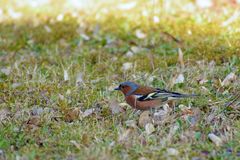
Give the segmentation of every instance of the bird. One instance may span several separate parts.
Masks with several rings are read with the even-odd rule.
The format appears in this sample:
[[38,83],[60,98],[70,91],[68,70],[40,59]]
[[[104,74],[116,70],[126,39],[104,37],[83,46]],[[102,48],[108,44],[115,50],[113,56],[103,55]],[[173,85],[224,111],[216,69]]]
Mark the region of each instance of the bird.
[[157,108],[165,104],[171,100],[179,99],[183,98],[194,97],[198,95],[194,94],[183,94],[175,92],[173,92],[163,89],[146,86],[142,86],[134,82],[130,81],[125,81],[127,82],[123,82],[116,88],[114,90],[120,91],[124,94],[126,102],[132,107],[138,110],[148,110],[153,108]]

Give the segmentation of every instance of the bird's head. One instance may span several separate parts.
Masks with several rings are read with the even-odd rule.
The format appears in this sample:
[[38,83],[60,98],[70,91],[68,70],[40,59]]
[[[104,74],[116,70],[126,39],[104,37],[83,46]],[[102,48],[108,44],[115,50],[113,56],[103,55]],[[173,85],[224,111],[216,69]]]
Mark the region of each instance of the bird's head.
[[139,88],[139,85],[133,82],[127,81],[125,82],[120,83],[120,85],[116,88],[113,90],[120,90],[125,96],[129,96],[130,95],[134,92]]

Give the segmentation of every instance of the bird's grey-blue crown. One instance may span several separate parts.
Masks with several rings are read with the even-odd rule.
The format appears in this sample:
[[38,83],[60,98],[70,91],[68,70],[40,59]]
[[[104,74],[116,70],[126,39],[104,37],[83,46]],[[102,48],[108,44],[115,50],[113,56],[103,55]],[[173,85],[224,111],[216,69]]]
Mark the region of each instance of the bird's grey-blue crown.
[[140,87],[135,83],[130,81],[128,81],[120,83],[120,85],[124,86],[128,86],[132,89],[125,95],[129,96],[130,95]]

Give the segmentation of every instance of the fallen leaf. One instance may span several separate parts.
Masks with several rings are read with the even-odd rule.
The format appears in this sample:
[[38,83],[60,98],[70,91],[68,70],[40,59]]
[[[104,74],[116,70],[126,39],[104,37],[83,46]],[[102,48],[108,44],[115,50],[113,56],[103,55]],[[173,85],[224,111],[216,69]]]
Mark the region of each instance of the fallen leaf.
[[136,46],[132,46],[131,49],[131,51],[135,54],[139,53],[139,52],[143,51],[143,48]]
[[44,28],[46,31],[47,32],[49,33],[53,31],[52,30],[48,25],[45,25]]
[[167,150],[167,154],[170,156],[176,156],[180,153],[179,152],[177,149],[173,148],[168,148]]
[[87,35],[83,33],[80,35],[83,39],[83,40],[87,41],[90,40],[90,37]]
[[42,114],[44,110],[42,107],[34,106],[31,111],[31,114],[34,116],[38,116]]
[[183,83],[184,83],[184,81],[185,79],[183,74],[179,74],[175,80],[174,79],[174,84]]
[[209,135],[208,133],[208,138],[217,146],[221,146],[223,143],[222,139],[219,137],[212,133],[210,133]]
[[62,94],[58,94],[60,100],[63,101],[65,99],[63,95]]
[[90,141],[89,137],[87,133],[83,133],[82,138],[81,136],[81,141],[83,145],[88,146],[90,142]]
[[83,118],[87,117],[93,114],[94,112],[95,114],[96,109],[95,108],[92,108],[85,110],[83,114]]
[[0,121],[6,120],[9,116],[10,115],[10,111],[7,109],[1,109],[0,112]]
[[237,77],[234,73],[230,73],[230,75],[229,73],[221,83],[221,86],[227,86],[237,80]]
[[64,117],[65,121],[70,122],[71,122],[80,118],[80,114],[82,113],[80,109],[81,108],[75,108],[68,110],[66,114],[65,115],[65,119]]
[[182,104],[181,104],[178,106],[180,110],[181,110],[183,115],[191,115],[194,113],[191,111],[191,107],[189,105],[188,107]]
[[146,38],[146,34],[144,33],[139,29],[135,31],[137,32],[135,34],[137,38],[142,39]]
[[18,82],[20,83],[14,83],[12,84],[12,88],[14,88],[14,89],[19,87],[22,86],[22,83]]
[[124,112],[123,108],[121,108],[118,102],[116,101],[118,100],[112,99],[114,100],[110,100],[110,102],[109,106],[112,113],[113,114],[118,114],[122,112]]
[[26,124],[29,125],[40,126],[40,121],[41,123],[40,118],[39,116],[33,116],[29,118]]
[[133,128],[137,128],[137,122],[134,120],[129,120],[125,122],[126,126],[129,127]]
[[126,56],[127,57],[131,57],[135,54],[131,51],[129,51],[125,54]]
[[141,127],[146,127],[144,126],[148,123],[151,123],[152,122],[152,118],[150,116],[150,112],[149,111],[145,111],[142,113],[141,114],[139,118],[138,125]]
[[129,62],[127,62],[123,64],[122,69],[122,70],[126,71],[133,68],[133,64]]
[[156,123],[160,121],[164,121],[162,120],[166,119],[167,115],[168,117],[168,112],[164,110],[160,110],[156,112],[155,112],[153,116],[154,120],[154,123]]
[[9,67],[7,68],[2,68],[0,71],[6,75],[8,76],[11,72],[11,68]]
[[155,130],[155,128],[153,124],[151,123],[147,123],[145,126],[145,130],[147,135],[148,135],[152,134]]

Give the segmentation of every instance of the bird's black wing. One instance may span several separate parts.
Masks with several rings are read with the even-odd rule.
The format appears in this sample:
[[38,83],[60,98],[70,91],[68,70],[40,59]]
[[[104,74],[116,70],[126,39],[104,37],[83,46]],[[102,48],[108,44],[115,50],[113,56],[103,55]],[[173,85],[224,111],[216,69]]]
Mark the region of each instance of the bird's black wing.
[[136,100],[143,101],[147,101],[151,100],[160,99],[163,101],[171,100],[176,99],[190,97],[197,96],[193,94],[194,95],[180,94],[182,93],[172,92],[168,91],[164,89],[161,89],[157,88],[157,90],[153,92],[146,95],[145,95],[138,97],[138,99]]

